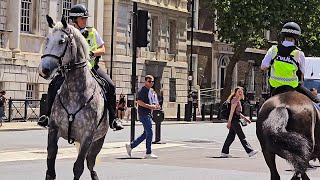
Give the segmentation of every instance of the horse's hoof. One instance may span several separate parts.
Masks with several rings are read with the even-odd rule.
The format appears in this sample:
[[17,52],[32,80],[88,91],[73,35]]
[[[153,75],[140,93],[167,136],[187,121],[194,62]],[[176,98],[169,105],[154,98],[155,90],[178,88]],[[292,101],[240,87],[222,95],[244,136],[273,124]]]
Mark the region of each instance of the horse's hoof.
[[91,171],[91,176],[92,180],[99,180],[97,173],[95,171]]

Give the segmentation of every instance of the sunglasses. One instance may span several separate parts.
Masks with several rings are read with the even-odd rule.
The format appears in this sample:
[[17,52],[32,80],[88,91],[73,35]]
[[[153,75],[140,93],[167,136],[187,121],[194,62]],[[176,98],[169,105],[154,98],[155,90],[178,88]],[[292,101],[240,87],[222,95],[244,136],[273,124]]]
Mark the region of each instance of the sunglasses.
[[150,83],[154,83],[154,81],[147,81]]

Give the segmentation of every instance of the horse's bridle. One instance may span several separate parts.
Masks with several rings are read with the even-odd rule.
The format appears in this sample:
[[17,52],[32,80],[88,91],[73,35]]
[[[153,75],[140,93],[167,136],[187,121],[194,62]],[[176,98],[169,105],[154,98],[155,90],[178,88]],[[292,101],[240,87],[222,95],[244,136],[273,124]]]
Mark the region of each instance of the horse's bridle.
[[68,48],[69,46],[72,55],[72,48],[73,44],[72,42],[73,38],[73,34],[71,33],[69,28],[68,28],[65,30],[61,29],[61,31],[65,33],[68,36],[66,45],[64,50],[62,54],[59,56],[52,54],[45,54],[41,56],[41,58],[50,57],[52,57],[58,60],[58,66],[59,70],[63,73],[62,74],[68,73],[66,72],[70,71],[84,67],[88,64],[87,63],[86,61],[78,63],[75,63],[75,56],[70,62],[70,63],[63,65],[62,64],[63,59]]

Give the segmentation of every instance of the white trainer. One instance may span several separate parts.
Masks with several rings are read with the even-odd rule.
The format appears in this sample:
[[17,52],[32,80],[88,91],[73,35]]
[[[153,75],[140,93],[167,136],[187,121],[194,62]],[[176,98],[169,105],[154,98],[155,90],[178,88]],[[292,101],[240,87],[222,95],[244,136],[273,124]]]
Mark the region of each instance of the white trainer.
[[232,156],[228,154],[224,153],[221,153],[221,156],[219,157],[224,158],[232,158]]
[[130,144],[126,144],[125,146],[126,146],[127,153],[130,158],[131,156],[132,149],[130,145]]
[[260,151],[254,150],[249,153],[248,154],[249,157],[251,157],[257,154],[257,153]]
[[144,158],[147,159],[156,159],[159,157],[155,155],[151,153],[152,154],[146,154]]

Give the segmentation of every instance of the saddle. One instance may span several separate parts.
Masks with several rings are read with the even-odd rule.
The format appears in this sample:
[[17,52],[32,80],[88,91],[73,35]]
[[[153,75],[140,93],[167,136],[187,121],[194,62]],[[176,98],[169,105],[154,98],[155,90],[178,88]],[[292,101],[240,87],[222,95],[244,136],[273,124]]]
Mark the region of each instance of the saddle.
[[108,82],[105,79],[98,75],[98,74],[94,68],[91,71],[91,73],[93,77],[97,82],[100,86],[103,92],[103,97],[106,103],[108,101],[107,99],[107,95],[106,95],[109,91],[110,86]]
[[[284,85],[285,86],[281,86],[276,88],[272,91],[271,96],[275,96],[275,95],[283,93],[292,91],[296,91],[296,89],[290,86]],[[318,104],[314,102],[313,103],[314,107],[320,112],[320,108],[319,104]],[[302,94],[304,93],[298,92]]]
[[283,85],[285,86],[281,86],[276,88],[271,92],[271,96],[275,96],[275,95],[283,93],[292,91],[296,91],[295,88],[292,87],[287,85]]

